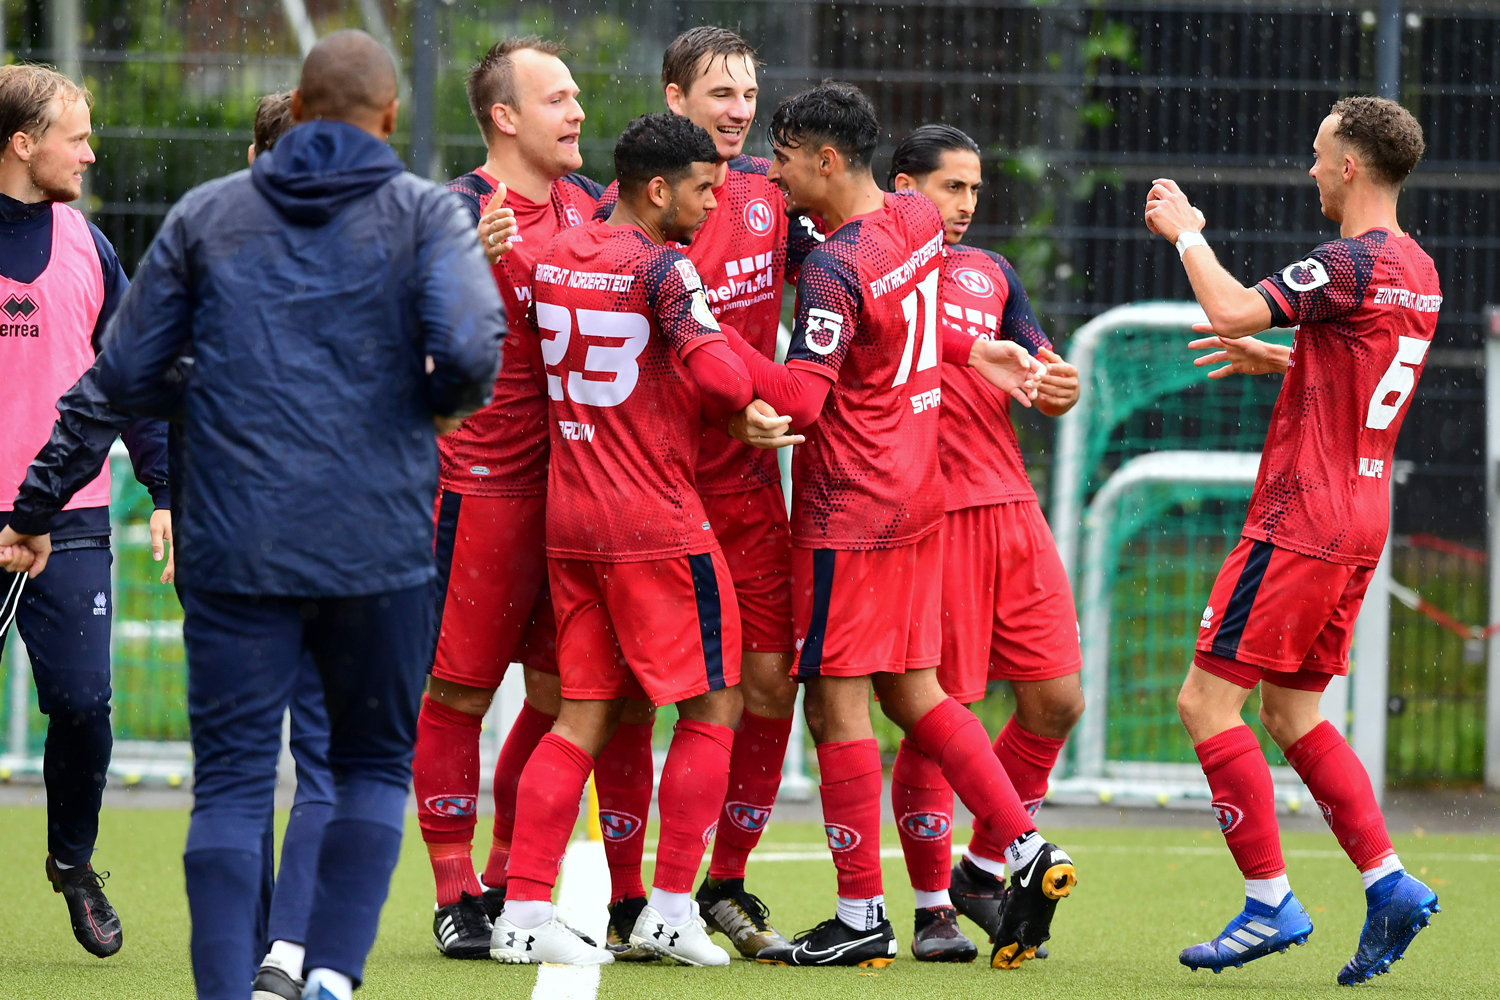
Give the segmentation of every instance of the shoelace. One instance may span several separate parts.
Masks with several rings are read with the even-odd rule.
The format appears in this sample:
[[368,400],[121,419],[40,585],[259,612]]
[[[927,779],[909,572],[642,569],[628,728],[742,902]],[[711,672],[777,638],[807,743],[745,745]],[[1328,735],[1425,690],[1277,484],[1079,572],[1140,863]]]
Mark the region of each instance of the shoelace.
[[752,917],[752,922],[758,931],[769,927],[769,909],[758,897],[751,893],[743,891],[737,895],[736,903]]
[[839,922],[836,916],[820,923],[813,928],[798,934],[793,938],[793,944],[799,944],[804,943],[827,928]]
[[463,891],[460,897],[460,904],[452,917],[453,923],[460,937],[478,936],[486,933],[485,925],[488,921],[481,898]]

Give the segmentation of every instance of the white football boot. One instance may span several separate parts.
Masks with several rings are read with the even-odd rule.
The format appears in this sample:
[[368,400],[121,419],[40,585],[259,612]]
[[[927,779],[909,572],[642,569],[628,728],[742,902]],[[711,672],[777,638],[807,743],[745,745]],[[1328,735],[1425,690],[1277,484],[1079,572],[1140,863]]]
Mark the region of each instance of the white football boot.
[[494,921],[490,945],[490,957],[499,962],[509,964],[539,964],[543,963],[576,966],[591,966],[612,964],[615,958],[608,950],[594,945],[562,921],[555,917],[534,928],[522,929],[513,924],[502,915]]
[[694,900],[691,904],[691,916],[683,925],[670,925],[659,912],[649,905],[643,909],[630,936],[631,945],[654,952],[664,960],[691,966],[724,966],[730,963],[730,954],[710,940],[704,920],[700,916],[698,903]]

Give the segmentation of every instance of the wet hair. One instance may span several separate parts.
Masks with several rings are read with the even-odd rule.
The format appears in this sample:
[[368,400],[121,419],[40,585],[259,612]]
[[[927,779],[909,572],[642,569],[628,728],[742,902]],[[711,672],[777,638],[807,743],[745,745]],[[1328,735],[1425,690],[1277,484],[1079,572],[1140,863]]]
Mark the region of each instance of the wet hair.
[[807,143],[832,146],[857,170],[868,169],[879,139],[880,127],[875,108],[866,95],[853,85],[835,81],[824,81],[819,85],[783,100],[774,113],[769,128],[772,145],[784,148],[798,148]]
[[560,44],[535,35],[505,38],[492,46],[468,72],[465,85],[470,108],[485,139],[490,138],[494,128],[490,112],[492,107],[498,103],[513,108],[518,102],[513,55],[518,52],[528,50],[551,56],[559,56],[563,49]]
[[356,29],[345,29],[326,36],[315,44],[303,62],[298,90],[304,112],[310,117],[337,120],[346,120],[383,111],[397,96],[397,77],[395,64],[390,54],[369,35]]
[[279,92],[262,97],[256,109],[253,128],[254,150],[257,156],[271,149],[283,134],[296,124],[291,113],[291,92]]
[[977,143],[961,129],[945,124],[928,124],[917,128],[903,139],[893,154],[887,185],[893,188],[897,174],[904,174],[919,180],[939,168],[944,154],[950,151],[968,151],[980,156],[981,150]]
[[1339,116],[1340,121],[1334,135],[1355,149],[1375,179],[1389,185],[1399,185],[1415,167],[1425,152],[1425,143],[1421,126],[1403,106],[1389,99],[1365,96],[1355,96],[1340,100],[1331,108],[1331,114]]
[[34,140],[40,139],[55,120],[51,113],[52,102],[60,93],[66,102],[81,99],[92,108],[92,96],[86,88],[75,83],[52,67],[38,64],[14,64],[0,68],[0,149],[8,149],[15,133],[25,133]]
[[673,186],[688,174],[695,163],[718,163],[717,147],[708,132],[687,118],[668,113],[652,113],[635,118],[626,128],[617,142],[614,151],[615,168],[621,194],[633,194],[644,188],[654,177],[662,177]]
[[717,26],[699,26],[682,33],[669,44],[663,56],[661,76],[663,88],[675,83],[685,94],[713,60],[744,56],[754,66],[762,65],[753,47],[735,32]]

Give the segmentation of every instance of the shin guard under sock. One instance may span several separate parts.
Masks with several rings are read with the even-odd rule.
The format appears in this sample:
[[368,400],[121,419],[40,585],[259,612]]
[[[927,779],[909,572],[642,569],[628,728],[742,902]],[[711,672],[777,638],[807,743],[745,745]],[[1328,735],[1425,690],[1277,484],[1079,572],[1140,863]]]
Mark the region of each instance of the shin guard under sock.
[[1378,864],[1394,850],[1367,772],[1353,750],[1334,726],[1325,720],[1286,750],[1286,757],[1311,792],[1339,843],[1351,860],[1361,871]]
[[784,758],[793,719],[767,719],[745,710],[735,735],[730,761],[728,787],[713,846],[709,870],[710,876],[717,879],[744,878],[747,859],[758,843],[771,814],[781,781]]
[[1232,855],[1246,880],[1269,880],[1285,872],[1274,803],[1274,789],[1269,767],[1252,730],[1246,725],[1240,725],[1198,743],[1194,748],[1209,784],[1213,799],[1212,806]]
[[663,769],[658,804],[661,821],[653,888],[672,893],[691,893],[704,852],[712,837],[727,785],[734,730],[726,726],[680,719],[674,727],[674,735]]
[[653,725],[621,723],[599,757],[595,771],[595,783],[598,796],[605,851],[612,883],[611,903],[627,898],[645,897],[641,875],[645,828],[653,790],[654,776],[651,741]]
[[1019,725],[1012,715],[994,742],[993,751],[1008,775],[1024,807],[1034,817],[1046,796],[1050,774],[1054,768],[1065,740],[1041,736],[1030,732]]
[[482,879],[487,887],[496,888],[505,884],[510,842],[513,838],[517,786],[523,769],[541,738],[551,731],[555,718],[536,709],[528,701],[524,703],[508,733],[496,763],[493,785],[495,812],[491,849]]
[[985,857],[1005,861],[1004,848],[1014,840],[1036,829],[1035,823],[1023,805],[1008,775],[995,754],[982,724],[970,711],[951,698],[947,698],[922,717],[912,729],[911,738],[924,754],[938,763],[946,780],[975,818],[975,837],[970,849]]
[[510,857],[506,899],[550,902],[560,863],[577,818],[580,799],[595,760],[584,751],[562,737],[550,733],[541,739],[523,771],[517,792],[517,825],[528,834],[515,843]]
[[431,844],[454,844],[471,845],[477,820],[477,800],[479,788],[479,741],[483,717],[468,714],[437,702],[424,694],[417,722],[417,736],[413,760],[413,779],[420,828],[424,842]]
[[954,794],[937,763],[927,756],[908,738],[900,742],[892,774],[891,799],[904,859],[913,889],[923,892],[939,892],[949,889],[951,866],[951,835]]
[[820,793],[825,821],[825,831],[837,871],[838,896],[851,899],[867,899],[883,895],[879,850],[881,779],[882,769],[878,746],[874,739],[817,744],[817,752],[821,776]]

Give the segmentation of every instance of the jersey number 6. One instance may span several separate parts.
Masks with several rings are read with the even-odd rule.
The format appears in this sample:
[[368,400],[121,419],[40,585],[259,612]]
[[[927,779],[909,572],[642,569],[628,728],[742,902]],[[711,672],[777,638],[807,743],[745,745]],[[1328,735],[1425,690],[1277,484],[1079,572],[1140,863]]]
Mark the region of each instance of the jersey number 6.
[[[619,405],[627,399],[637,384],[639,373],[637,359],[644,349],[650,337],[650,320],[640,313],[577,309],[577,331],[588,341],[583,370],[567,372],[567,396],[582,404],[603,407]],[[536,302],[537,324],[545,335],[541,340],[542,359],[549,369],[562,366],[567,354],[574,326],[572,309],[553,303]],[[555,400],[564,400],[562,375],[549,371],[546,377],[549,396]]]
[[[1396,417],[1414,389],[1416,382],[1414,368],[1422,363],[1431,341],[1405,336],[1399,337],[1397,354],[1375,388],[1369,402],[1366,427],[1377,430],[1386,430]],[[1388,403],[1384,400],[1392,393],[1396,393],[1395,401]]]

